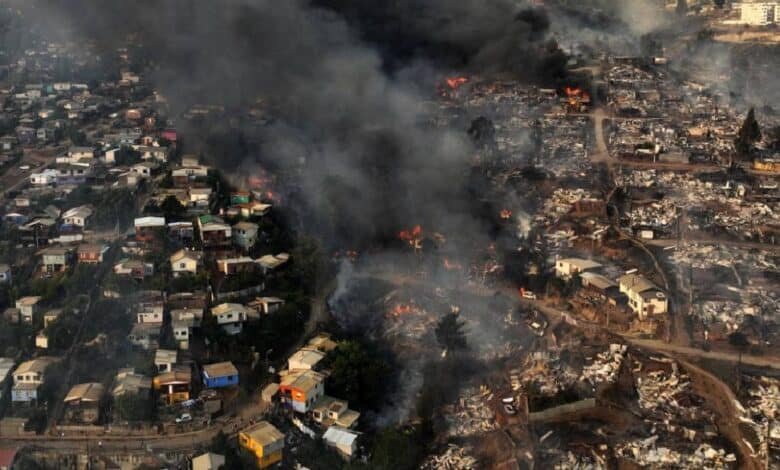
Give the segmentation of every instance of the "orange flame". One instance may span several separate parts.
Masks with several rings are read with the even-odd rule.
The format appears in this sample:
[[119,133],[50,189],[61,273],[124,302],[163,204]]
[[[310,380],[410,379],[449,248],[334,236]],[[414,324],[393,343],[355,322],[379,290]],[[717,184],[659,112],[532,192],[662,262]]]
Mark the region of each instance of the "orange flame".
[[456,270],[461,270],[463,266],[459,263],[455,263],[451,262],[446,258],[445,257],[443,264],[444,264],[444,268],[449,271]]
[[265,171],[261,170],[258,174],[251,175],[247,177],[247,183],[250,188],[255,189],[261,189],[266,187],[271,184],[271,178],[267,175]]
[[422,237],[422,228],[420,225],[416,225],[410,230],[404,230],[399,233],[398,237],[402,240],[410,242],[419,241]]
[[416,312],[416,308],[410,304],[397,304],[391,309],[389,313],[391,316],[398,317]]
[[507,209],[502,209],[500,212],[500,218],[506,220],[510,219],[512,215],[512,211]]
[[570,87],[566,86],[564,90],[567,96],[569,106],[576,107],[582,103],[590,103],[590,97],[588,93],[579,88],[575,87]]
[[449,78],[445,79],[445,82],[450,89],[455,90],[456,90],[461,86],[468,82],[468,79],[465,77],[451,77],[453,78]]

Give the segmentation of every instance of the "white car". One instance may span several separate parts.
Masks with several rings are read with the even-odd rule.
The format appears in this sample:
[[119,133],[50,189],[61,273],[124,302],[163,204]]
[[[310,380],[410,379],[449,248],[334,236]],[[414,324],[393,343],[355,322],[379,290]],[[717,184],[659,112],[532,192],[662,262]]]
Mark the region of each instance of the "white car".
[[181,424],[190,422],[194,419],[192,417],[189,413],[185,413],[177,417],[175,421],[177,424]]

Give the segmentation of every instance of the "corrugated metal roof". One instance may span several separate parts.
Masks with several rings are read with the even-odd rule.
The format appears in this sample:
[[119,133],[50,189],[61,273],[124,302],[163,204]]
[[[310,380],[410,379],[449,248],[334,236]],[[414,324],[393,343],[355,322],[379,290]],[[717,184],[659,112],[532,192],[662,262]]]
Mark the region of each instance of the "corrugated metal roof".
[[323,439],[328,442],[335,445],[351,447],[358,437],[358,434],[345,429],[340,428],[336,426],[332,426],[327,429],[323,436]]
[[79,384],[75,386],[69,391],[64,400],[66,403],[74,401],[97,402],[103,397],[105,390],[102,384],[98,383],[86,383],[82,384]]

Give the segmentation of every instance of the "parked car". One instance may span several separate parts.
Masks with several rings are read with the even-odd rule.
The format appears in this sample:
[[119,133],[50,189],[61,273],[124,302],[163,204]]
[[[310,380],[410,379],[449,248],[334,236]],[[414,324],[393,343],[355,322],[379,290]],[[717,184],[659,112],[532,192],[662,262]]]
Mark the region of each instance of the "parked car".
[[182,424],[190,422],[193,420],[192,416],[188,413],[184,413],[180,415],[180,416],[176,418],[175,422],[178,424]]

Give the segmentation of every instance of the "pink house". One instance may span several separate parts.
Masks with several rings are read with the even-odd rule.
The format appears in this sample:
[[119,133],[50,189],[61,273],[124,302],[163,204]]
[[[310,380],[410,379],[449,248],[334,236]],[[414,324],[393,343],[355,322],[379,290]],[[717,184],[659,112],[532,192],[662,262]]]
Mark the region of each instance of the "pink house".
[[178,132],[174,129],[166,129],[161,132],[161,137],[173,143],[176,143],[177,141],[178,136]]

